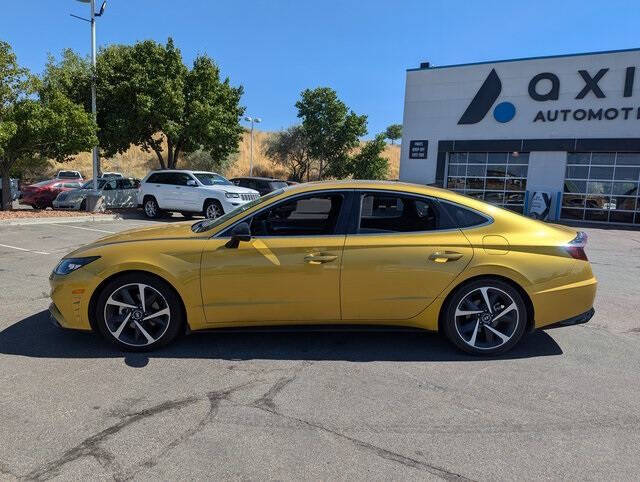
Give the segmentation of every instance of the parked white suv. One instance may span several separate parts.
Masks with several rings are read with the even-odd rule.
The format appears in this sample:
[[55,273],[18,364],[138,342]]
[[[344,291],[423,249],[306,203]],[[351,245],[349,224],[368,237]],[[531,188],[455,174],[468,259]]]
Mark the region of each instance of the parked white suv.
[[163,212],[181,212],[186,218],[194,214],[202,214],[208,218],[216,218],[247,202],[257,199],[260,195],[257,191],[236,186],[219,174],[201,171],[175,170],[161,170],[151,172],[142,180],[138,194],[138,203],[143,209],[146,216],[150,218],[157,218]]

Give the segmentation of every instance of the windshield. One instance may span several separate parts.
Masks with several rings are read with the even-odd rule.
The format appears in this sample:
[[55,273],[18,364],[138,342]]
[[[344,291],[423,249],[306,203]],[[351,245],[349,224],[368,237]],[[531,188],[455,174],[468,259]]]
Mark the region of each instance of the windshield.
[[192,230],[197,233],[208,231],[220,225],[239,214],[267,201],[272,198],[283,193],[284,189],[278,189],[280,190],[273,191],[262,197],[256,199],[240,206],[224,215],[214,219],[207,219],[199,221],[192,225]]
[[[93,180],[88,180],[83,186],[82,184],[82,189],[93,189]],[[106,181],[107,180],[101,179],[99,179],[98,182],[98,189],[102,189],[103,188]]]
[[79,178],[80,176],[79,174],[73,171],[60,171],[57,177],[61,179],[65,178],[69,178],[73,179],[75,178]]
[[288,185],[286,182],[282,181],[272,181],[268,184],[270,184],[270,188],[274,190],[277,189],[282,189],[287,187]]
[[219,185],[232,185],[232,183],[222,176],[214,173],[194,173],[194,175],[202,184],[206,186]]

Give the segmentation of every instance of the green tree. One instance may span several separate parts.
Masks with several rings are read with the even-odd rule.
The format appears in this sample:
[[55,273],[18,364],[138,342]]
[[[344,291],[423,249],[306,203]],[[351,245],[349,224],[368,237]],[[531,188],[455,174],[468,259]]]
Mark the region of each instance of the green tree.
[[302,182],[309,179],[313,161],[309,154],[308,140],[302,126],[299,125],[290,127],[286,130],[272,134],[266,141],[264,147],[264,154],[277,164],[282,165],[287,172],[290,179],[298,182]]
[[18,101],[29,94],[28,71],[19,67],[16,57],[8,43],[0,41],[0,169],[0,174],[2,178],[2,199],[0,199],[0,207],[6,206],[10,197],[10,167],[5,159],[5,150],[8,143],[16,133],[17,126],[12,117],[13,108]]
[[302,127],[308,143],[309,155],[317,162],[318,174],[320,179],[328,177],[345,177],[349,172],[350,152],[358,146],[360,137],[367,133],[367,115],[358,116],[341,101],[333,89],[324,87],[311,90],[307,89],[302,92],[300,100],[295,103],[298,110],[298,116],[302,121]]
[[[133,144],[149,152],[155,152],[161,168],[174,168],[182,155],[203,149],[221,162],[238,149],[242,131],[239,121],[244,111],[240,104],[243,88],[231,86],[228,78],[221,80],[218,66],[206,55],[197,56],[190,70],[183,62],[181,53],[170,37],[165,46],[149,40],[131,45],[114,45],[102,50],[98,55],[96,72],[98,100],[98,119],[100,148],[107,157],[124,152]],[[91,68],[87,60],[70,51],[64,51],[60,62],[49,60],[45,75],[45,88],[62,89],[71,98],[84,104],[87,111],[89,110]]]
[[20,167],[41,164],[45,160],[51,158],[61,161],[67,160],[69,156],[91,148],[97,140],[95,123],[82,107],[74,103],[60,92],[50,88],[46,97],[37,95],[40,85],[37,79],[31,76],[26,69],[20,68],[10,45],[5,42],[0,42],[0,174],[2,178],[2,207],[6,209],[11,208],[9,179],[12,171]]
[[354,155],[351,159],[349,169],[351,176],[355,179],[365,179],[369,180],[380,179],[384,179],[388,176],[389,166],[388,160],[381,155],[386,146],[385,138],[387,133],[383,133],[376,136],[373,140],[366,142],[358,154]]
[[392,144],[394,144],[394,141],[402,138],[402,125],[400,124],[393,124],[389,126],[388,126],[386,130],[385,131],[385,138],[390,139]]
[[3,179],[3,206],[7,209],[9,200],[9,191],[4,187],[6,178],[8,180],[11,169],[19,163],[40,162],[44,159],[54,159],[58,161],[66,161],[71,156],[80,152],[89,150],[97,142],[96,125],[91,116],[80,106],[74,103],[60,92],[48,96],[47,100],[30,98],[19,99],[11,108],[7,118],[16,126],[14,134],[2,143],[3,154],[0,163]]

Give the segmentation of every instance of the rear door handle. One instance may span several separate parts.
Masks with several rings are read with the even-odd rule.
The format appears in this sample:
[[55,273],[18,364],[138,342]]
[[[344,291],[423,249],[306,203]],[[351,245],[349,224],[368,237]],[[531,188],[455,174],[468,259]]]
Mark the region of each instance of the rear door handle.
[[435,262],[440,263],[445,263],[445,262],[458,260],[463,257],[462,253],[451,251],[446,251],[442,252],[435,252],[430,255],[428,259]]
[[318,253],[319,254],[309,254],[304,257],[304,261],[309,264],[321,264],[333,261],[339,257],[336,255],[334,255]]

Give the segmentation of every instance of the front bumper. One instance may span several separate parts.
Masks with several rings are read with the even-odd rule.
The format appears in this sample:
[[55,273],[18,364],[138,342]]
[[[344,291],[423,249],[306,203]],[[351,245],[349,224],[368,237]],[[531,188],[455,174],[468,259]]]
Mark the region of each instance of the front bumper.
[[60,209],[79,210],[79,208],[81,204],[81,200],[76,201],[72,200],[66,200],[66,199],[61,201],[55,200],[54,200],[52,204],[55,209]]
[[86,271],[81,273],[74,273],[76,276],[69,278],[52,274],[49,279],[50,281],[51,291],[50,295],[52,302],[49,308],[50,313],[56,324],[62,328],[90,331],[91,327],[88,319],[89,301],[89,294],[93,285],[90,272]]

